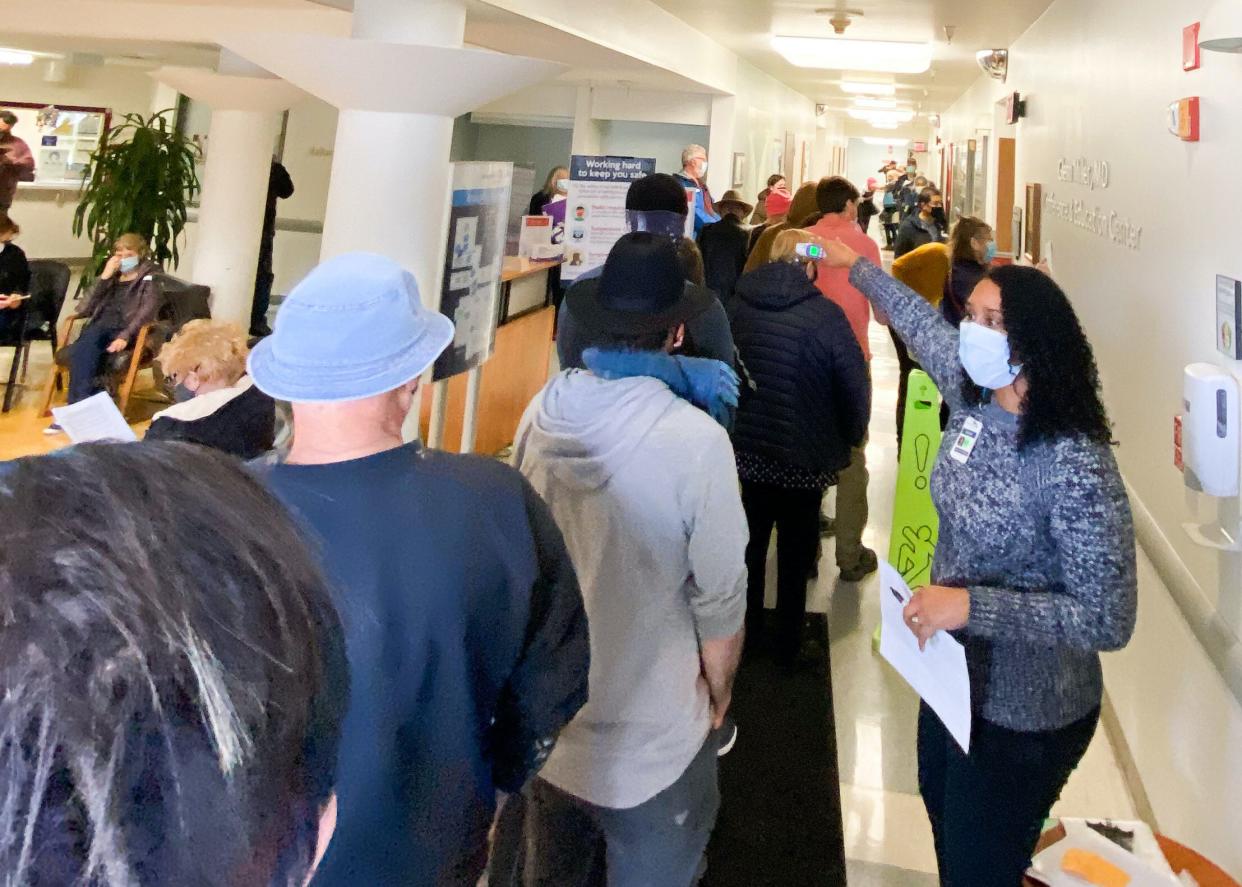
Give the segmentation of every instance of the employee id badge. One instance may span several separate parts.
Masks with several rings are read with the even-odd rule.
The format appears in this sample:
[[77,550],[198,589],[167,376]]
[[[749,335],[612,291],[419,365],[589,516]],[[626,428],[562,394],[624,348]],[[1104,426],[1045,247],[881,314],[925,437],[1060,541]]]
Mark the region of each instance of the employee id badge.
[[965,420],[963,427],[952,447],[950,453],[951,458],[961,464],[966,464],[977,443],[983,429],[983,423],[976,418],[970,417]]

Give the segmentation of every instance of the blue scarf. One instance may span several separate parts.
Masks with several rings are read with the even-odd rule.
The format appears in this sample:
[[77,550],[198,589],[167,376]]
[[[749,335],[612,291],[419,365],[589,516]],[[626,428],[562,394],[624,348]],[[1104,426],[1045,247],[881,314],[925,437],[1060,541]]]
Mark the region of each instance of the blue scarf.
[[676,395],[702,409],[727,430],[731,427],[739,396],[739,378],[732,368],[718,360],[666,354],[662,352],[609,350],[590,348],[583,352],[583,364],[594,374],[605,379],[618,379],[645,376],[657,379],[665,383]]

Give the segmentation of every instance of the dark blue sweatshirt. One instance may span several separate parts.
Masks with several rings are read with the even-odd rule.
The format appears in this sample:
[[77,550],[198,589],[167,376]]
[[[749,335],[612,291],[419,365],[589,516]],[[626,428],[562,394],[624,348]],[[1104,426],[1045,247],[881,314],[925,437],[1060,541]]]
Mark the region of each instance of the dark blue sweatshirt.
[[327,465],[275,465],[258,469],[279,497],[305,522],[320,546],[345,631],[352,686],[341,744],[337,784],[339,816],[336,832],[314,882],[316,886],[474,885],[483,869],[496,789],[515,792],[545,760],[553,738],[586,701],[589,646],[580,590],[562,538],[545,505],[517,472],[491,459],[450,455],[410,445],[360,459]]

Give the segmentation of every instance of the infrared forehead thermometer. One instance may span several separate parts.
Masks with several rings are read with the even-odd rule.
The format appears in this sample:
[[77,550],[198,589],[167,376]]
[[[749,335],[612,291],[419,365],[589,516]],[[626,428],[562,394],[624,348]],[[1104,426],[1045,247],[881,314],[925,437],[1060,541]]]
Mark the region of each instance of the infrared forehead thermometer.
[[818,261],[824,259],[826,255],[824,248],[816,244],[803,242],[795,245],[795,252],[797,256],[814,261]]

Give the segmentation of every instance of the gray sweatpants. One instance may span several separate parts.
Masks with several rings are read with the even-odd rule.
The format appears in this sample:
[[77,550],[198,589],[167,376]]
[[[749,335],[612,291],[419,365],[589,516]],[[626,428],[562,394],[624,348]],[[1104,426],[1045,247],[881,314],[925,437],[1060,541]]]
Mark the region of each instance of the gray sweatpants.
[[720,798],[717,774],[717,740],[712,735],[678,781],[642,805],[624,810],[598,806],[564,792],[537,777],[531,785],[526,829],[527,845],[525,884],[530,887],[693,887],[705,871],[704,854],[719,811]]

